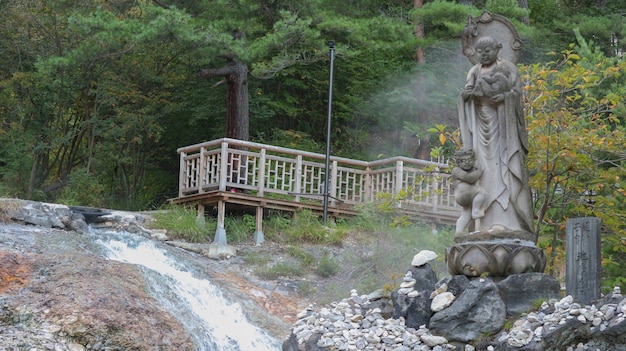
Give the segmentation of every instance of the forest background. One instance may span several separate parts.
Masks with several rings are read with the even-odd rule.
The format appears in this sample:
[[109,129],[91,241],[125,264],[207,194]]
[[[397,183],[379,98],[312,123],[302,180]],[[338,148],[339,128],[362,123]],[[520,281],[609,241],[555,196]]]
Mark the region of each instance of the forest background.
[[[329,76],[329,40],[335,41],[336,51],[333,102],[332,154],[365,160],[402,155],[412,157],[451,156],[458,143],[456,101],[471,63],[461,54],[460,39],[468,14],[475,16],[486,10],[509,17],[519,30],[524,43],[519,66],[523,78],[531,148],[529,164],[540,243],[549,255],[563,255],[563,231],[568,217],[597,216],[603,220],[603,266],[617,285],[626,283],[622,273],[626,267],[625,175],[626,63],[626,7],[621,0],[481,0],[471,1],[345,0],[257,0],[0,0],[2,15],[0,43],[0,196],[129,210],[155,209],[177,194],[178,161],[177,148],[230,135],[262,143],[318,152],[325,150]],[[226,103],[234,83],[247,94],[234,106]],[[227,115],[236,117],[236,123],[227,123]]]

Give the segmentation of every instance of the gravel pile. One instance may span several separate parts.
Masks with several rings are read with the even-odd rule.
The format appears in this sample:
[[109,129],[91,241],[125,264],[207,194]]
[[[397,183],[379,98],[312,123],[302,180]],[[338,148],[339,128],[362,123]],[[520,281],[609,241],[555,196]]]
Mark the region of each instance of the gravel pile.
[[[626,300],[622,297],[620,289],[616,287],[613,292],[603,299],[600,305],[581,305],[574,302],[570,295],[559,300],[552,299],[543,303],[538,311],[531,312],[515,321],[509,331],[503,331],[488,341],[483,340],[476,345],[462,345],[450,343],[444,337],[431,334],[424,325],[418,329],[405,327],[403,319],[384,318],[380,308],[374,307],[368,295],[360,295],[353,289],[350,297],[317,310],[311,306],[298,315],[298,321],[293,325],[291,337],[285,342],[283,350],[288,351],[303,349],[308,351],[317,350],[376,350],[409,351],[413,350],[428,351],[459,350],[469,351],[480,350],[548,350],[552,348],[542,345],[542,338],[564,327],[570,328],[572,332],[581,331],[575,326],[584,325],[588,335],[626,326]],[[576,351],[587,350],[607,351],[607,349],[595,347],[593,341],[588,344],[577,341],[574,337],[571,344],[560,350]],[[566,336],[562,341],[567,342]]]

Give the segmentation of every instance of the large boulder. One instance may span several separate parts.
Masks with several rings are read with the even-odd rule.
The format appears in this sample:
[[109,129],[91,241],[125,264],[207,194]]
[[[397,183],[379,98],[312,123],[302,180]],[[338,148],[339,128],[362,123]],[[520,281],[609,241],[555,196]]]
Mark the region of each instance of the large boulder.
[[449,307],[434,314],[430,320],[429,330],[435,335],[443,335],[450,341],[468,342],[475,340],[482,335],[487,335],[492,334],[498,331],[503,327],[506,317],[506,306],[500,295],[495,283],[489,279],[481,279],[471,280],[468,286]]
[[542,336],[542,343],[543,341],[545,351],[558,351],[563,350],[563,346],[568,345],[575,345],[590,339],[591,333],[589,324],[583,323],[574,318],[565,321],[557,326],[554,330],[546,332]]
[[403,316],[406,326],[417,329],[423,325],[428,326],[429,320],[432,315],[431,306],[431,300],[430,296],[434,289],[437,279],[436,274],[428,262],[419,266],[412,266],[407,273],[414,281],[412,289],[418,293],[416,297],[415,294],[405,294],[398,291],[394,291],[391,296],[394,308],[393,318],[398,319]]
[[393,318],[398,319],[402,316],[405,320],[405,325],[408,327],[418,329],[422,325],[428,326],[431,315],[432,315],[430,298],[425,293],[421,293],[416,297],[412,297],[396,292],[392,292],[392,297],[394,308]]
[[500,292],[502,298],[506,305],[507,313],[510,316],[517,316],[529,310],[539,302],[546,301],[552,298],[558,299],[561,297],[560,290],[560,285],[556,278],[542,273],[526,273],[511,275],[496,284]]
[[451,292],[453,295],[458,296],[465,290],[466,290],[468,285],[470,281],[468,277],[464,275],[455,275],[451,276],[447,276],[443,278],[437,283],[436,288],[440,287],[445,283],[447,287],[446,291]]
[[592,339],[586,345],[591,349],[622,351],[626,351],[626,323],[623,318],[621,321],[618,319],[603,331],[599,330],[592,334]]

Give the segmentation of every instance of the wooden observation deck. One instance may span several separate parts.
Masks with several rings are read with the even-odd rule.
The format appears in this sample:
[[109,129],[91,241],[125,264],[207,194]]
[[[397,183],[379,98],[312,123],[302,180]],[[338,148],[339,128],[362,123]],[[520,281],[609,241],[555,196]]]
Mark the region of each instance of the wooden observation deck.
[[[309,209],[316,212],[323,212],[326,155],[280,147],[225,138],[179,148],[180,158],[179,193],[171,202],[181,204],[193,204],[197,206],[199,216],[204,216],[205,206],[217,206],[218,224],[214,243],[226,244],[224,221],[227,204],[256,208],[256,223],[255,242],[263,242],[262,222],[263,208],[290,211]],[[398,209],[410,217],[437,224],[454,224],[460,213],[460,207],[455,203],[450,176],[442,171],[448,168],[448,164],[401,157],[396,157],[368,162],[331,156],[330,161],[328,214],[332,216],[350,216],[356,214],[355,205],[375,201],[379,193],[410,195],[397,202]]]

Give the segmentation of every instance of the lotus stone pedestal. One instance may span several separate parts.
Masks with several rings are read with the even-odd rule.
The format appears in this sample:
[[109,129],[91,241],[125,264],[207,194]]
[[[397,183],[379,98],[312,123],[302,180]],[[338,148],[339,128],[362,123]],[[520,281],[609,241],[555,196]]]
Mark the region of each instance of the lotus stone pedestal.
[[546,259],[543,250],[536,247],[532,241],[521,239],[527,236],[522,233],[486,233],[473,233],[455,237],[457,244],[447,249],[446,256],[447,267],[450,274],[454,275],[461,274],[471,277],[488,275],[494,277],[505,277],[513,274],[543,272],[546,265]]

